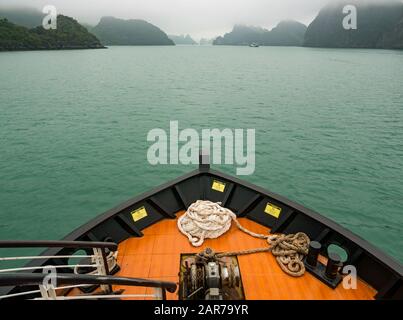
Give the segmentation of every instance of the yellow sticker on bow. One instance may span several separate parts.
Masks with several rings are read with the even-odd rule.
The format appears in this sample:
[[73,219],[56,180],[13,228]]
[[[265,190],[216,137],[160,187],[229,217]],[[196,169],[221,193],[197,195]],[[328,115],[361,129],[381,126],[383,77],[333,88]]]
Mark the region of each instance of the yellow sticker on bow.
[[276,218],[279,218],[280,215],[282,210],[281,208],[270,203],[267,203],[265,210],[265,214],[266,213]]
[[134,222],[136,222],[148,216],[147,212],[144,206],[131,212],[132,217]]
[[214,180],[212,185],[212,189],[219,192],[224,192],[226,185],[225,183],[215,180]]

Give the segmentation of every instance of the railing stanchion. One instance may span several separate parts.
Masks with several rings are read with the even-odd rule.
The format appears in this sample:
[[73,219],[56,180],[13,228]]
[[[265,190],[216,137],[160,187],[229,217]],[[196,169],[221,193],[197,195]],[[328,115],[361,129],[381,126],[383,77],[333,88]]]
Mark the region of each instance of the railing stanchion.
[[42,298],[45,300],[56,300],[57,298],[56,290],[55,289],[52,284],[40,284],[39,287],[41,294]]
[[[94,248],[94,255],[96,262],[98,275],[105,276],[109,275],[108,274],[107,272],[108,268],[107,259],[104,250],[101,249],[103,248]],[[108,293],[111,292],[111,285],[101,285],[101,288],[103,291]]]
[[155,300],[166,300],[166,296],[165,289],[161,287],[155,287],[154,290],[154,294]]
[[107,259],[106,252],[105,248],[101,248],[101,253],[104,266],[105,272],[106,275],[110,275],[110,272],[108,263]]
[[[148,279],[119,277],[99,275],[62,274],[57,274],[55,278],[49,280],[56,280],[52,283],[49,283],[48,275],[36,273],[29,273],[25,274],[17,273],[5,274],[0,275],[0,287],[13,285],[16,286],[39,286],[39,290],[25,292],[30,295],[35,294],[41,294],[41,298],[32,298],[36,300],[62,300],[81,299],[81,300],[90,299],[135,298],[139,298],[143,297],[161,300],[167,300],[166,291],[173,293],[177,288],[176,283]],[[58,296],[56,292],[58,289],[86,286],[92,284],[106,286],[110,285],[127,286],[133,286],[150,288],[154,289],[154,294],[134,294],[121,295],[120,291],[108,293],[103,292],[98,294],[90,295],[64,296]],[[0,296],[0,299],[16,296],[15,294]],[[32,299],[31,295],[28,299]],[[19,295],[22,293],[16,293]]]
[[[103,261],[105,272],[106,275],[110,275],[110,272],[108,263],[106,254],[106,250],[105,248],[101,248],[102,259]],[[113,285],[108,285],[108,291],[109,293],[113,291],[112,286]]]
[[[72,254],[68,255],[59,250],[60,255],[52,251],[45,252],[43,256],[10,257],[0,258],[0,261],[6,261],[32,259],[36,262],[21,268],[12,268],[0,270],[0,287],[14,286],[8,294],[0,295],[0,299],[18,297],[26,295],[28,299],[41,300],[62,300],[85,299],[108,299],[116,297],[129,298],[138,298],[142,297],[153,298],[160,300],[166,300],[166,291],[175,292],[177,287],[176,283],[156,280],[137,278],[129,278],[110,275],[112,271],[108,263],[108,249],[114,260],[118,247],[117,243],[106,242],[64,241],[0,241],[0,248],[28,248],[45,247],[52,248],[93,249],[93,255],[76,255]],[[101,286],[103,292],[98,295],[61,296],[57,294],[57,290],[92,286],[91,285]],[[113,285],[122,286],[132,286],[153,288],[156,293],[139,295],[133,294],[121,295],[122,291],[113,292]],[[70,258],[91,258],[91,262],[87,264],[59,264]],[[33,290],[19,291],[21,286],[39,286],[39,289]],[[79,268],[91,268],[89,274],[80,274]],[[52,265],[46,265],[52,260],[57,258],[64,259]],[[66,273],[56,273],[59,268],[63,271],[69,268],[71,270]],[[51,268],[51,275],[45,275],[49,268]],[[42,269],[43,273],[34,272]],[[23,270],[28,273],[18,273]]]

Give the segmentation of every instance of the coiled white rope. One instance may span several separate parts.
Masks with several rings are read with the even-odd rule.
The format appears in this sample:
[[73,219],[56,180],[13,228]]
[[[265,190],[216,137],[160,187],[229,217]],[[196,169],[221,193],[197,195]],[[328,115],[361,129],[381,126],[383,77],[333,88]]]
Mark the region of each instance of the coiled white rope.
[[254,237],[268,240],[275,239],[277,236],[259,234],[252,232],[241,226],[235,214],[230,210],[221,206],[221,203],[215,203],[210,201],[198,200],[189,207],[186,213],[179,218],[177,224],[180,231],[185,235],[186,235],[193,246],[198,247],[202,245],[205,239],[215,239],[219,237],[230,229],[232,220],[234,221],[240,230]]
[[230,210],[221,206],[221,203],[215,203],[210,201],[198,200],[189,207],[185,214],[179,218],[177,224],[180,231],[187,236],[190,242],[193,246],[198,247],[202,245],[205,239],[215,239],[219,237],[230,229],[233,220],[240,230],[256,238],[266,239],[269,245],[268,247],[223,253],[213,255],[217,258],[226,256],[241,255],[271,251],[283,271],[292,276],[297,277],[302,276],[306,270],[303,261],[303,257],[308,253],[309,239],[307,235],[301,232],[296,234],[284,235],[268,235],[255,233],[241,226],[235,214]]
[[210,201],[205,201],[199,200],[189,206],[189,207],[185,214],[179,218],[177,224],[180,231],[185,235],[186,235],[193,246],[197,247],[201,246],[206,238],[213,239],[217,238],[229,230],[231,226],[231,221],[236,219],[236,215],[231,210],[221,207],[219,203],[214,203]]

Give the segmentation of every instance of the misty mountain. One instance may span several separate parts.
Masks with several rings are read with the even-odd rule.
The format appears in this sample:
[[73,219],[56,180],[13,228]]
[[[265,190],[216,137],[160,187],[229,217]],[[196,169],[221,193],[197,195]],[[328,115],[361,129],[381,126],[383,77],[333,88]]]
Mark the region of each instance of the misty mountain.
[[90,30],[93,33],[106,45],[174,45],[174,42],[160,29],[152,24],[142,20],[125,20],[112,17],[102,17],[98,25]]
[[31,8],[14,8],[16,9],[8,8],[0,8],[0,18],[4,18],[8,20],[8,21],[17,25],[23,26],[29,28],[33,28],[42,25],[42,21],[45,16],[46,15],[38,10]]
[[91,49],[104,48],[98,39],[90,33],[74,19],[61,15],[57,17],[57,30],[46,30],[41,26],[31,29],[11,23],[6,19],[0,19],[0,51],[35,50],[49,50],[72,49]]
[[215,45],[247,45],[254,43],[265,46],[300,46],[303,44],[306,27],[304,24],[294,21],[283,21],[270,31],[264,28],[241,25],[235,25],[232,31],[226,34],[222,37],[218,37],[213,43]]
[[[323,8],[315,19],[309,26],[305,35],[304,45],[312,47],[353,48],[403,48],[403,4],[397,1],[381,2],[359,2],[350,0],[343,2],[333,3]],[[343,19],[347,15],[343,13],[343,7],[348,4],[354,4],[357,8],[357,29],[345,30],[343,26]]]
[[199,44],[202,45],[213,45],[213,43],[216,38],[209,39],[205,38],[201,38],[203,39],[200,39]]
[[194,45],[199,44],[193,39],[192,39],[190,35],[169,35],[168,37],[177,45]]
[[378,46],[383,48],[398,49],[403,49],[403,18],[395,25],[393,29],[384,33],[378,42]]
[[80,21],[79,23],[89,31],[91,31],[92,28],[94,28],[94,25],[88,24],[90,23],[82,22]]
[[216,38],[213,42],[214,45],[248,45],[254,42],[261,44],[264,34],[270,32],[262,28],[250,26],[240,25],[235,25],[232,31],[228,33],[221,37]]

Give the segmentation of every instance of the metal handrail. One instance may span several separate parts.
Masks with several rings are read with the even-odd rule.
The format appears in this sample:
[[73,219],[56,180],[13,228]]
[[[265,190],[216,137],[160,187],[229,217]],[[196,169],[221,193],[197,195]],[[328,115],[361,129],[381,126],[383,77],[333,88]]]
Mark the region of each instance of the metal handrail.
[[49,248],[53,247],[54,248],[84,248],[88,249],[91,248],[98,248],[109,249],[115,252],[118,248],[118,245],[116,243],[108,242],[79,241],[64,241],[42,240],[27,241],[25,240],[0,240],[0,248],[41,248],[39,247],[45,248],[45,247]]
[[[56,274],[57,283],[62,285],[89,284],[96,284],[133,286],[148,287],[161,288],[166,290],[171,293],[175,292],[177,287],[176,283],[156,280],[137,278],[120,277],[110,276],[87,275],[75,274]],[[37,285],[42,284],[47,275],[45,274],[17,273],[19,274],[12,273],[10,274],[4,274],[0,275],[0,286],[23,285]]]
[[[49,268],[49,266],[37,266],[35,267],[28,267],[14,268],[4,269],[0,269],[0,274],[3,273],[7,273],[19,271],[28,271],[41,270]],[[82,268],[95,268],[100,266],[100,264],[77,264],[73,265],[53,265],[52,268],[57,269],[73,268],[77,267]]]
[[[114,251],[118,250],[118,244],[111,242],[80,241],[67,241],[63,240],[59,241],[49,240],[0,240],[0,248],[48,248],[89,249],[93,249],[95,254],[98,252],[101,257],[102,262],[101,271],[101,275],[109,275],[110,271],[108,266],[106,250]],[[32,266],[28,266],[24,268],[19,268],[21,271],[34,270],[41,266],[30,267]],[[8,269],[4,272],[12,272],[17,270]],[[112,291],[111,285],[105,290]]]
[[52,255],[50,256],[40,255],[38,256],[27,256],[9,257],[11,256],[5,257],[0,257],[0,262],[7,261],[27,260],[36,260],[53,259],[57,258],[58,259],[68,259],[73,258],[77,259],[88,258],[94,257],[91,255]]
[[0,248],[38,248],[42,247],[53,248],[63,248],[86,249],[100,249],[101,251],[102,257],[106,271],[106,274],[109,274],[109,271],[106,259],[106,255],[105,248],[115,252],[118,248],[118,244],[111,242],[106,242],[84,241],[64,241],[42,240],[0,240]]
[[[130,286],[145,287],[161,289],[162,293],[162,299],[166,300],[166,291],[173,293],[176,291],[177,287],[176,283],[156,280],[137,278],[91,275],[65,274],[58,274],[54,276],[58,286],[59,285],[80,285],[84,284],[99,285],[110,285],[108,286],[117,285]],[[39,285],[43,284],[47,276],[46,274],[29,274],[13,273],[11,274],[0,274],[0,286],[22,286]]]

